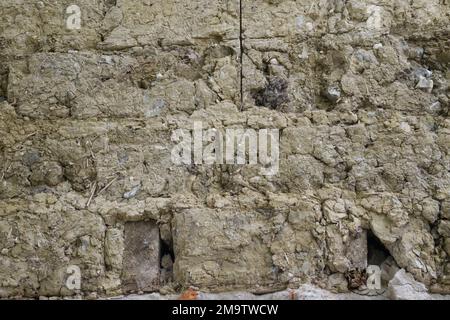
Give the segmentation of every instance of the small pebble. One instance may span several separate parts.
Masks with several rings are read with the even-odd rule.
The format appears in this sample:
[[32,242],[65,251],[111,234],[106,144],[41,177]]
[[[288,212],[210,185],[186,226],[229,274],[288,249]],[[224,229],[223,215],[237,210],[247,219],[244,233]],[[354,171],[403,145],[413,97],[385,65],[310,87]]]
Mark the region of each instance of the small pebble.
[[335,103],[339,100],[341,96],[341,92],[339,88],[334,86],[330,86],[332,87],[328,87],[325,93],[325,97],[331,102]]
[[136,186],[130,191],[125,193],[124,193],[123,197],[126,199],[129,199],[134,197],[139,191],[141,187],[140,185]]
[[416,86],[417,89],[420,89],[429,93],[431,93],[433,89],[434,85],[434,84],[433,80],[425,78],[424,76],[420,76],[420,79]]
[[381,49],[383,46],[381,43],[378,43],[374,45],[373,48],[375,50]]
[[274,65],[278,65],[279,63],[277,59],[276,58],[272,58],[271,60],[270,58],[270,64]]

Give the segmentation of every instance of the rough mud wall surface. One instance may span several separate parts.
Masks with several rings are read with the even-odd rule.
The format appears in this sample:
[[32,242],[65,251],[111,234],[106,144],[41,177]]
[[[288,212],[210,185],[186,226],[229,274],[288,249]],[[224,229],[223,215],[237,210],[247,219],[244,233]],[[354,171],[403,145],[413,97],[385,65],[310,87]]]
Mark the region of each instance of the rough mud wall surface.
[[[367,232],[378,238],[398,265],[435,292],[450,293],[450,128],[448,83],[450,75],[449,2],[445,0],[348,1],[220,0],[205,1],[167,0],[78,0],[62,1],[0,0],[0,254],[0,297],[73,295],[66,285],[68,265],[81,267],[81,292],[111,295],[133,290],[178,290],[193,285],[203,290],[220,291],[242,289],[258,293],[308,283],[335,290],[347,291],[349,272],[367,267]],[[178,166],[171,162],[172,132],[178,128],[191,128],[195,120],[210,128],[275,128],[280,130],[280,169],[276,176],[262,176],[257,166],[220,165]],[[78,31],[66,29],[66,8],[73,4],[80,6],[82,26]],[[139,273],[142,284],[128,280]]]

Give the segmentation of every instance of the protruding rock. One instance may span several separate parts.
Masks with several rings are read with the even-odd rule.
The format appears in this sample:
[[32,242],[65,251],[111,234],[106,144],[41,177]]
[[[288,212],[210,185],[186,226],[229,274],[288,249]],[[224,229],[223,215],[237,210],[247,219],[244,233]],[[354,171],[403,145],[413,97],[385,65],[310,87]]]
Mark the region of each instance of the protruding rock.
[[378,50],[382,48],[383,46],[383,44],[382,43],[378,43],[374,45],[373,48],[374,50]]
[[123,198],[127,199],[131,199],[131,198],[135,197],[140,190],[141,189],[141,185],[137,185],[139,186],[136,186],[131,190],[125,193],[124,192]]
[[279,63],[277,59],[275,58],[271,58],[273,59],[270,59],[269,63],[273,65],[279,65]]
[[439,225],[438,230],[439,234],[440,234],[445,237],[450,237],[450,221],[446,220],[442,220]]
[[389,282],[387,294],[390,299],[399,300],[427,300],[431,299],[431,298],[425,285],[415,280],[413,276],[405,271],[404,269],[400,269],[395,275],[393,279]]
[[339,87],[335,86],[331,86],[327,88],[325,92],[325,96],[330,102],[334,103],[338,102],[341,96],[341,91]]
[[427,79],[431,78],[431,77],[433,74],[433,72],[427,69],[422,67],[417,67],[419,68],[414,69],[413,74],[414,79],[417,81],[421,79],[421,77],[423,77]]
[[434,84],[433,80],[425,78],[424,76],[420,76],[419,81],[416,86],[416,88],[431,93],[433,89],[434,85]]

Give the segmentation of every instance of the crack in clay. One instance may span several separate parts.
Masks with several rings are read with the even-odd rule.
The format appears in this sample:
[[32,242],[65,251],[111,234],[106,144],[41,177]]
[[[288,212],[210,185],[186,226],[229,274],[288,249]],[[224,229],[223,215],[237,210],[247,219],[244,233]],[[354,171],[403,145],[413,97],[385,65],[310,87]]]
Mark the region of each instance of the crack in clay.
[[243,37],[243,18],[242,20],[243,11],[242,0],[239,0],[239,26],[240,30],[239,37],[239,46],[240,46],[239,50],[240,58],[239,56],[240,62],[240,111],[242,111],[244,106],[243,89]]

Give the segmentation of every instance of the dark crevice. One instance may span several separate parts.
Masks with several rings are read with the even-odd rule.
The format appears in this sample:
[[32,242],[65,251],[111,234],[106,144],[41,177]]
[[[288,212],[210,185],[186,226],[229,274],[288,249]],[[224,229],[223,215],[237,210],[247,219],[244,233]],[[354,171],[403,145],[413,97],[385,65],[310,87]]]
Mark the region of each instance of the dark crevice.
[[173,265],[175,261],[175,256],[172,242],[163,241],[160,236],[160,259],[159,257],[160,265],[160,283],[163,285],[169,283],[173,281]]
[[240,0],[239,3],[239,25],[240,31],[239,36],[240,56],[239,58],[240,62],[240,105],[241,103],[240,110],[242,111],[244,107],[243,83],[243,57],[244,53],[243,40],[243,21],[242,17],[243,15],[243,11],[242,0]]
[[161,239],[160,244],[160,261],[165,255],[169,255],[173,262],[175,259],[175,257],[173,248],[172,244],[170,244],[165,241]]
[[374,234],[371,230],[367,230],[367,249],[368,255],[367,257],[368,265],[381,265],[387,258],[391,256],[391,254],[381,242]]
[[285,103],[289,102],[288,89],[288,83],[285,79],[277,77],[270,77],[268,80],[268,84],[263,88],[256,90],[252,92],[252,97],[254,98],[256,106],[261,106],[270,108],[275,110],[279,107]]

